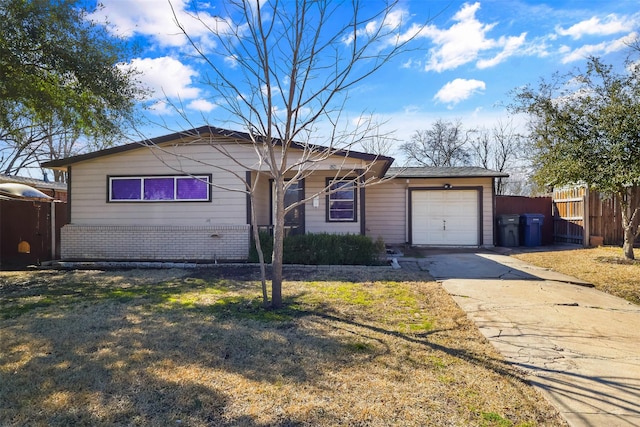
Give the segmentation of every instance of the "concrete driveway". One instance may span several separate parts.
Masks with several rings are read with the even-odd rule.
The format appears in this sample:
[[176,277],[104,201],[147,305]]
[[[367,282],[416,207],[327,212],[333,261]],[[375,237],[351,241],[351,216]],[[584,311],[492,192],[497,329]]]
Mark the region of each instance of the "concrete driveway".
[[528,380],[544,394],[572,426],[640,426],[640,307],[596,290],[580,280],[552,272],[497,253],[479,251],[474,253],[452,253],[430,254],[416,262],[438,280],[496,348],[513,364],[527,373]]

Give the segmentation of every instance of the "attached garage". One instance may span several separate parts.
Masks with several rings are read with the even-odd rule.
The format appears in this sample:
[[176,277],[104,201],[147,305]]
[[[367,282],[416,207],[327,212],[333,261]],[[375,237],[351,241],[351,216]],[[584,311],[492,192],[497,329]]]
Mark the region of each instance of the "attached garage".
[[366,233],[373,238],[382,238],[386,244],[403,244],[423,246],[459,246],[478,247],[494,245],[494,180],[508,176],[507,174],[476,167],[410,167],[406,168],[390,168],[388,176],[394,177],[386,182],[366,189]]

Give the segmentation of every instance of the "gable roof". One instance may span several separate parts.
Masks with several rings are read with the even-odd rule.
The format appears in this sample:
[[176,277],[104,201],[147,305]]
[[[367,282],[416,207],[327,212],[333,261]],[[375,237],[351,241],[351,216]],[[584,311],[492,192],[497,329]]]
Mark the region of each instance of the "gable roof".
[[[80,162],[99,158],[105,156],[117,154],[146,147],[150,147],[164,143],[197,136],[209,135],[235,139],[245,141],[250,144],[253,140],[249,133],[235,131],[209,126],[203,126],[196,128],[127,144],[61,159],[48,161],[41,164],[42,168],[65,169],[72,164]],[[394,160],[392,157],[385,156],[349,150],[336,150],[332,155],[348,157],[371,162],[380,161],[385,163],[380,176],[384,176]],[[291,148],[303,149],[307,147],[315,148],[319,150],[327,149],[329,147],[317,145],[292,142]],[[274,139],[276,144],[281,145],[282,141],[279,139]]]
[[387,176],[393,176],[399,178],[466,178],[489,177],[508,177],[509,173],[499,172],[480,167],[464,166],[462,167],[408,167],[404,168],[400,167],[393,167],[388,169]]

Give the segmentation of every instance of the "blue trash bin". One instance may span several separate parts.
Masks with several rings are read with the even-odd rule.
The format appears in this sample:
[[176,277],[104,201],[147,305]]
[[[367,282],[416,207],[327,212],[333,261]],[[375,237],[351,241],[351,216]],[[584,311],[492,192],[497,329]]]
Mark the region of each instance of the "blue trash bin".
[[528,247],[542,246],[542,226],[544,222],[544,214],[523,214],[520,216],[521,240],[521,244]]

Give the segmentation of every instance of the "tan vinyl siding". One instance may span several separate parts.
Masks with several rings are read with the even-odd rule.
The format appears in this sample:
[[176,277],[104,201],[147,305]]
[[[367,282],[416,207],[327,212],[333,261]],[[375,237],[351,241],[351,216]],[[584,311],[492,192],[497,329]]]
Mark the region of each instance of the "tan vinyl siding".
[[[357,222],[326,222],[326,196],[323,194],[318,196],[319,206],[314,208],[312,200],[306,203],[305,208],[306,233],[323,233],[321,232],[340,234],[360,234],[360,224],[361,212],[360,199],[357,194]],[[305,195],[308,197],[317,193],[322,193],[326,187],[326,178],[331,177],[335,177],[335,173],[332,174],[327,172],[323,173],[319,173],[305,179]]]
[[[219,158],[220,154],[209,147],[200,145],[193,145],[173,148],[181,157],[160,152],[156,149],[146,148],[116,155],[79,163],[73,166],[73,175],[71,184],[72,200],[72,223],[82,225],[160,225],[201,226],[246,224],[246,194],[241,191],[228,191],[244,189],[245,170],[227,158]],[[128,175],[136,176],[178,174],[184,173],[201,174],[212,174],[212,202],[124,202],[108,203],[107,176]],[[255,153],[247,147],[233,144],[227,148],[234,158],[248,163],[254,159]],[[237,176],[213,166],[214,164],[233,170]]]
[[407,230],[407,221],[408,209],[407,205],[408,188],[429,187],[443,187],[446,183],[456,187],[482,187],[482,233],[484,246],[494,246],[493,231],[493,193],[492,178],[409,178],[397,178],[385,183],[369,187],[366,191],[366,234],[372,238],[382,237],[387,244],[401,244],[408,241]]
[[366,235],[375,240],[380,236],[386,244],[403,244],[406,240],[406,186],[404,180],[395,179],[383,183],[366,188]]

